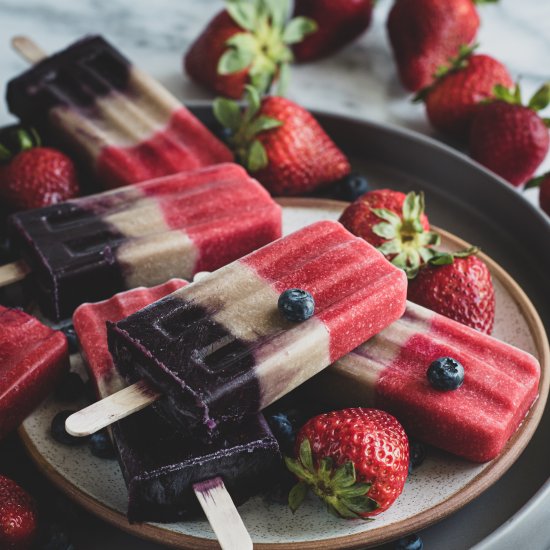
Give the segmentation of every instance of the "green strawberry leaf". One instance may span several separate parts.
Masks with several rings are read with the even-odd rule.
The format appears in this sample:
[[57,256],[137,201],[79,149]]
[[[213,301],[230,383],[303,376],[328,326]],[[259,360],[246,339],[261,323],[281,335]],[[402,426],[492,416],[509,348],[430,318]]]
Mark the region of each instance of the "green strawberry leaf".
[[248,127],[246,131],[246,137],[251,138],[259,133],[279,127],[284,123],[274,118],[263,115],[260,115],[253,120]]
[[283,33],[282,39],[284,43],[288,45],[297,43],[303,40],[305,36],[317,30],[317,23],[313,20],[306,17],[300,16],[291,20],[287,25]]
[[309,441],[306,437],[300,444],[299,453],[299,459],[302,464],[310,473],[314,473],[315,469],[314,468],[312,453],[311,446]]
[[247,160],[246,164],[250,172],[255,172],[262,169],[266,167],[268,163],[268,158],[267,153],[264,147],[259,140],[254,140],[251,145],[248,151]]
[[213,108],[214,114],[217,120],[221,123],[223,127],[230,129],[234,133],[239,129],[241,121],[241,112],[240,107],[237,102],[222,97],[214,99]]
[[250,85],[245,85],[245,98],[247,105],[247,107],[244,113],[242,124],[247,127],[250,122],[256,115],[259,111],[261,107],[261,98],[258,89]]
[[362,496],[366,495],[371,488],[372,484],[368,483],[364,483],[358,482],[351,486],[342,488],[339,489],[339,494],[346,498],[350,498],[358,496]]
[[264,0],[267,10],[271,17],[271,21],[273,26],[277,29],[282,30],[284,27],[285,23],[288,19],[290,14],[290,4],[289,0]]
[[429,262],[431,265],[438,266],[449,265],[453,263],[454,259],[453,255],[449,253],[438,253],[433,257],[431,258]]
[[334,484],[344,488],[348,487],[352,485],[356,482],[356,475],[354,463],[350,461],[348,461],[337,468],[332,479]]
[[402,221],[399,216],[393,212],[387,209],[371,208],[371,210],[374,214],[390,223],[394,224],[398,224]]
[[395,238],[394,240],[388,241],[379,246],[378,249],[383,255],[390,255],[399,253],[401,250],[401,245]]
[[258,2],[244,2],[241,0],[228,0],[226,3],[226,9],[229,14],[235,23],[244,29],[251,31],[255,30],[258,14]]
[[308,484],[301,481],[294,486],[289,493],[288,499],[288,503],[290,508],[294,514],[300,506],[304,500],[308,492],[309,488]]
[[218,74],[223,75],[227,75],[235,73],[245,69],[250,66],[254,59],[254,54],[253,52],[240,49],[230,48],[223,53],[218,62],[217,69]]
[[290,67],[289,63],[285,62],[286,63],[282,63],[279,69],[278,82],[277,84],[276,95],[283,96],[285,95],[288,88],[289,83],[290,79]]
[[547,128],[550,128],[550,118],[549,118],[543,117],[545,118],[542,118],[543,123],[544,123]]
[[550,171],[548,173],[538,176],[528,181],[524,187],[524,190],[528,189],[533,188],[539,187],[543,180],[550,175]]
[[396,227],[392,224],[385,222],[375,224],[372,228],[373,233],[385,239],[392,239],[396,237],[397,231]]
[[379,507],[376,501],[367,496],[365,494],[356,496],[343,498],[343,502],[348,509],[357,514],[361,514],[371,512],[375,510]]
[[0,144],[0,162],[5,162],[10,160],[12,156],[11,152],[7,149],[4,145]]
[[528,107],[535,111],[539,111],[547,107],[550,103],[550,83],[545,83],[540,89],[535,92],[528,104]]

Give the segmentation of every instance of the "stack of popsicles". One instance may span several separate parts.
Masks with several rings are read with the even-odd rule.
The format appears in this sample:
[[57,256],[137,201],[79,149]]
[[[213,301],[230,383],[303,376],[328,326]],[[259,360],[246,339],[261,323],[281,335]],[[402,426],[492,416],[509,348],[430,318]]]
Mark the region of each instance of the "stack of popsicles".
[[[271,473],[280,461],[278,446],[262,416],[258,415],[225,431],[208,444],[191,437],[184,437],[149,409],[140,412],[113,425],[112,432],[123,474],[129,489],[128,518],[132,521],[175,521],[198,510],[198,502],[193,493],[193,483],[221,476],[234,501],[239,504],[267,485]],[[80,342],[82,354],[87,364],[99,398],[106,397],[125,387],[125,383],[116,370],[107,346],[106,321],[116,322],[185,285],[185,281],[174,279],[162,285],[148,289],[139,288],[118,294],[106,301],[79,306],[72,318]]]

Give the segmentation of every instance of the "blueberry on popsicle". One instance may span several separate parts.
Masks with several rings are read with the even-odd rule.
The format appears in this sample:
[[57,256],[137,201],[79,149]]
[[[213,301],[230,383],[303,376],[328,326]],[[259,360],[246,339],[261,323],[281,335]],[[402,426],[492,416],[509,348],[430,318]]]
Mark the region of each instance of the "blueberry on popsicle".
[[[280,460],[278,445],[261,415],[253,417],[208,444],[192,438],[182,436],[151,410],[144,410],[111,426],[114,443],[129,493],[128,516],[130,521],[176,521],[197,512],[198,503],[193,493],[193,484],[221,476],[235,503],[240,504],[263,487]],[[107,347],[106,321],[116,321],[183,287],[186,281],[174,279],[156,287],[135,289],[118,294],[105,301],[79,306],[72,318],[81,343],[81,350],[99,398],[105,397],[123,388],[125,383],[116,370]]]
[[[485,462],[498,456],[509,439],[517,429],[537,397],[541,366],[532,355],[471,328],[408,301],[403,317],[328,368],[310,383],[316,397],[336,406],[375,406],[391,413],[401,422],[410,436],[475,462]],[[453,365],[458,362],[464,371],[464,376],[452,377],[454,387],[439,388],[434,387],[426,373],[431,364],[452,359],[450,367],[453,373],[461,371]]]
[[[108,323],[109,348],[119,370],[132,386],[140,408],[162,397],[156,404],[164,416],[172,419],[180,428],[212,436],[220,425],[240,420],[261,410],[400,317],[405,307],[406,276],[364,240],[353,236],[337,222],[326,221],[313,224],[256,251],[172,294],[117,323]],[[67,428],[74,435],[85,435],[107,425],[117,414],[128,415],[131,411],[126,388],[124,394],[91,406],[68,419]],[[299,288],[310,293],[315,299],[315,315],[299,323],[286,320],[277,309],[279,295],[288,288]],[[147,395],[139,391],[145,380],[148,384]],[[114,404],[117,411],[105,407],[107,403]]]

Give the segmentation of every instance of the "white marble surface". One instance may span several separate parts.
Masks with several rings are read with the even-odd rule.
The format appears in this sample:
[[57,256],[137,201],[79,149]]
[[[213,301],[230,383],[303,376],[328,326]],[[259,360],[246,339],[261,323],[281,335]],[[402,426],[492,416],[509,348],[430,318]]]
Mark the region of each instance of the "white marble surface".
[[[102,33],[133,60],[156,77],[183,100],[212,97],[181,74],[181,54],[215,12],[222,7],[222,0],[0,0],[0,92],[3,97],[5,82],[26,67],[9,47],[10,36],[19,33],[29,34],[48,51],[59,49],[86,33]],[[332,58],[312,64],[295,67],[289,96],[307,107],[405,126],[430,135],[434,135],[424,115],[424,106],[411,104],[410,97],[401,87],[397,78],[385,30],[385,21],[392,2],[388,0],[379,0],[371,28],[360,40]],[[520,78],[526,98],[545,81],[550,79],[550,0],[500,0],[499,4],[480,7],[482,25],[479,33],[480,51],[492,54],[506,64],[515,78]],[[0,126],[11,120],[4,104],[0,104]],[[538,172],[550,170],[550,154]],[[527,192],[529,199],[537,203],[537,190]]]

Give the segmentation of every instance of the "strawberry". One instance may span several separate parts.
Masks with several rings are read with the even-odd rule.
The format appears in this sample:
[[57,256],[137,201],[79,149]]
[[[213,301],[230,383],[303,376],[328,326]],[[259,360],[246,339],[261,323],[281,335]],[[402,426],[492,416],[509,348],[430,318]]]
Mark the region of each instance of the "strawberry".
[[269,96],[262,99],[253,87],[247,86],[248,107],[242,113],[238,103],[222,98],[215,99],[214,112],[221,124],[229,130],[230,134],[228,141],[235,153],[237,160],[273,194],[282,195],[296,195],[305,193],[340,179],[350,173],[350,166],[346,157],[325,132],[309,112],[290,100],[281,97]]
[[296,60],[300,62],[311,61],[331,55],[356,39],[368,28],[371,20],[374,0],[295,0],[294,16],[305,16],[317,23],[317,30],[292,47]]
[[12,480],[4,476],[0,475],[0,548],[7,550],[23,550],[30,549],[36,539],[38,523],[36,513],[36,506],[31,496]]
[[71,159],[59,151],[54,149],[40,146],[40,139],[34,130],[29,133],[23,130],[17,130],[17,136],[19,143],[19,152],[14,154],[4,146],[0,144],[0,161],[7,163],[0,166],[0,198],[5,201],[10,208],[16,210],[36,208],[61,202],[79,195],[79,186],[75,167]]
[[[390,12],[387,22],[387,29],[403,86],[412,91],[416,91],[431,84],[438,67],[457,55],[462,44],[471,44],[475,37],[479,26],[479,17],[474,0],[396,0]],[[484,3],[497,0],[478,0],[477,3]]]
[[415,278],[409,281],[407,296],[409,300],[487,334],[491,334],[494,325],[495,305],[495,293],[489,269],[483,261],[475,255],[478,249],[473,247],[465,251],[452,253],[440,253],[429,260],[428,264],[421,268]]
[[400,192],[388,189],[383,189],[367,192],[345,209],[339,220],[350,232],[364,239],[377,248],[395,265],[413,275],[422,263],[430,259],[434,253],[431,247],[440,243],[440,237],[435,233],[430,231],[430,227],[428,219],[424,212],[424,197],[422,193],[418,194],[411,192],[407,195]]
[[539,116],[538,111],[545,108],[550,102],[550,83],[542,86],[534,95],[526,106],[522,105],[520,87],[510,90],[500,86],[495,87],[496,99],[480,106],[477,110],[471,126],[470,139],[470,153],[473,158],[508,181],[515,186],[521,185],[532,176],[547,154],[550,144],[548,129],[550,125],[550,119],[544,119]]
[[293,61],[291,46],[316,29],[315,23],[308,18],[298,17],[288,21],[290,10],[289,0],[227,0],[225,9],[216,16],[191,46],[184,58],[184,68],[192,78],[207,88],[224,96],[237,99],[241,98],[246,84],[250,83],[262,93],[267,92],[275,79],[280,76],[280,88],[282,92],[286,85],[289,63]]
[[544,174],[533,179],[526,184],[525,189],[539,187],[539,204],[542,210],[550,216],[550,171]]
[[309,420],[301,429],[296,438],[296,459],[285,457],[286,466],[300,481],[289,493],[289,505],[293,512],[300,506],[309,488],[326,502],[328,509],[336,515],[347,519],[364,518],[379,514],[390,507],[402,491],[407,477],[409,464],[409,444],[403,428],[393,416],[381,410],[362,408],[350,408],[319,415]]
[[512,79],[504,65],[488,55],[471,55],[475,47],[462,46],[458,56],[450,61],[448,65],[439,67],[436,73],[437,77],[433,83],[419,92],[414,101],[424,101],[426,105],[427,116],[434,128],[451,136],[462,139],[467,139],[474,114],[480,101],[494,96],[494,89],[497,84],[507,87],[514,85]]

